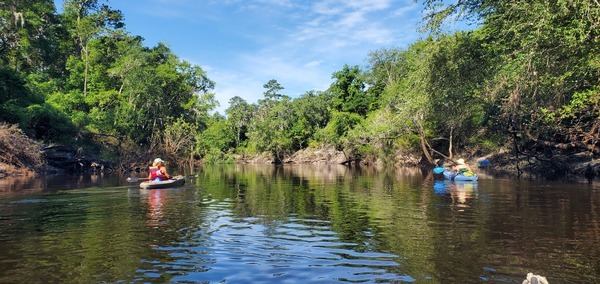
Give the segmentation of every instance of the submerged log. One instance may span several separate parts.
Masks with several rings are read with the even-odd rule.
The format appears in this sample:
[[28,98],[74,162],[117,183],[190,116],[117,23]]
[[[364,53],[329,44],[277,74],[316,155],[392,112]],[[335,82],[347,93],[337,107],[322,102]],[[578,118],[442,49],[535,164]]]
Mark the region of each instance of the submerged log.
[[108,172],[113,172],[114,170],[112,163],[90,156],[85,153],[79,148],[61,145],[54,145],[42,149],[46,158],[47,172],[51,171],[52,172],[62,171],[68,173],[76,173],[87,172],[91,173]]
[[347,160],[346,160],[340,163],[343,165],[346,165],[351,166],[353,162],[356,166],[360,165],[361,159],[359,158],[352,158]]

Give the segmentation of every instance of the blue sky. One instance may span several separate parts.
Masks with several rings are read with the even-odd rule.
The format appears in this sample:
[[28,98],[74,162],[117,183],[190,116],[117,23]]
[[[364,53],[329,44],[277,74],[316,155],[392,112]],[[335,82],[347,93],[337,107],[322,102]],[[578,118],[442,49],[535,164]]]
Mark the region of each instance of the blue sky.
[[[324,91],[332,82],[331,76],[334,71],[342,70],[343,64],[365,66],[369,52],[377,49],[395,47],[405,48],[422,36],[417,31],[421,18],[421,6],[412,0],[110,0],[108,5],[123,12],[127,31],[145,38],[144,45],[151,47],[160,42],[166,43],[180,58],[203,68],[210,79],[216,82],[215,95],[220,104],[217,110],[222,114],[229,105],[229,98],[239,96],[252,104],[263,97],[263,85],[271,79],[276,79],[285,89],[281,92],[294,98],[310,90]],[[58,9],[62,10],[62,0],[55,0]]]

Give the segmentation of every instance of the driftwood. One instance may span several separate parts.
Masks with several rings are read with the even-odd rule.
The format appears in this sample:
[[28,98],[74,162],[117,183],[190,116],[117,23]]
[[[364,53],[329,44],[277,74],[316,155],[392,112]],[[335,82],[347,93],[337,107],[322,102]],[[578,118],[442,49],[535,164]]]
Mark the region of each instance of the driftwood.
[[441,156],[446,160],[450,161],[455,164],[458,165],[459,163],[453,159],[434,149],[430,146],[429,145],[430,150],[435,153]]
[[42,150],[46,159],[47,165],[55,169],[69,173],[88,172],[113,172],[114,170],[113,164],[84,154],[82,150],[67,146],[59,145],[44,147]]
[[533,137],[529,132],[525,132],[526,137],[531,141],[543,146],[549,147],[553,148],[567,151],[576,149],[588,151],[596,155],[600,154],[600,147],[593,145],[588,144],[578,141],[567,143],[559,143],[548,141],[543,140]]
[[361,160],[360,158],[353,158],[346,160],[340,163],[343,165],[351,165],[353,162],[355,165],[359,165],[359,164]]

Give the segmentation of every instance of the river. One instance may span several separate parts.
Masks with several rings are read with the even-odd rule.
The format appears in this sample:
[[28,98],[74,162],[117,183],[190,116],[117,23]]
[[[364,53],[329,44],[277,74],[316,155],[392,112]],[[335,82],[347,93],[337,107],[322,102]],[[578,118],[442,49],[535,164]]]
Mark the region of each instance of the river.
[[482,175],[478,182],[448,182],[428,171],[409,168],[386,170],[348,168],[343,166],[252,166],[232,165],[204,167],[190,172],[186,184],[177,188],[141,190],[136,183],[127,183],[124,176],[57,176],[42,178],[7,178],[0,181],[0,283],[357,283],[521,283],[528,272],[545,276],[551,283],[600,283],[600,185],[593,183],[503,179]]

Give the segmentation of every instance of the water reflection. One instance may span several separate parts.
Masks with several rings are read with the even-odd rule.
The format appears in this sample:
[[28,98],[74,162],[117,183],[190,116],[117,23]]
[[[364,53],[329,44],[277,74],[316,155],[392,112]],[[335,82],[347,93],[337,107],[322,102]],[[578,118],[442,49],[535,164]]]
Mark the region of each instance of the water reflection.
[[460,204],[464,206],[469,206],[466,204],[469,199],[476,197],[477,183],[475,182],[455,182],[451,184],[451,191],[452,199]]
[[449,181],[443,180],[445,181],[435,181],[433,188],[436,195],[444,196],[445,195],[450,195],[452,202],[460,207],[469,207],[468,202],[470,199],[477,198],[477,192],[478,182],[465,182]]
[[15,195],[1,195],[0,204],[0,283],[36,283],[49,282],[72,283],[185,283],[216,282],[239,283],[328,283],[332,282],[371,283],[377,282],[474,283],[486,282],[521,283],[528,271],[544,275],[553,283],[599,283],[600,274],[597,270],[600,248],[596,245],[600,232],[600,188],[589,185],[565,184],[482,179],[476,183],[460,183],[437,180],[430,172],[417,169],[374,170],[331,166],[235,166],[227,167],[205,167],[196,171],[199,176],[183,188],[144,190],[134,185],[111,185],[112,179],[80,177],[52,180],[52,189]]
[[6,177],[0,178],[0,197],[5,197],[14,195],[25,194],[30,194],[36,192],[40,192],[43,187],[43,180],[39,178],[32,176],[17,176],[13,177]]
[[282,283],[286,282],[301,283],[312,283],[329,282],[333,280],[352,282],[369,282],[378,278],[383,282],[412,280],[411,276],[392,274],[388,271],[398,266],[397,255],[373,251],[359,252],[355,250],[356,244],[351,242],[344,242],[337,237],[337,233],[331,230],[331,223],[323,220],[290,218],[277,221],[268,221],[255,217],[241,218],[229,209],[235,204],[227,202],[218,202],[209,205],[207,214],[212,217],[191,233],[192,238],[186,238],[170,246],[160,248],[172,257],[173,261],[162,265],[159,273],[173,274],[173,282],[204,282],[251,283]]
[[147,225],[150,227],[157,227],[165,225],[163,222],[164,215],[163,208],[168,199],[168,193],[169,189],[139,189],[140,193],[142,197],[143,197],[148,209],[147,215]]

